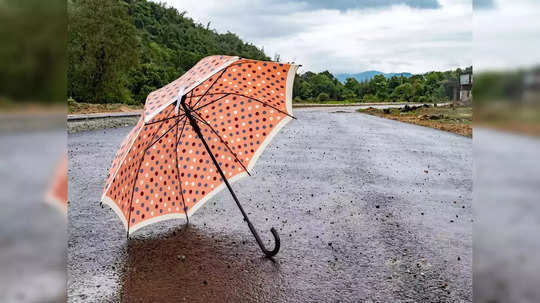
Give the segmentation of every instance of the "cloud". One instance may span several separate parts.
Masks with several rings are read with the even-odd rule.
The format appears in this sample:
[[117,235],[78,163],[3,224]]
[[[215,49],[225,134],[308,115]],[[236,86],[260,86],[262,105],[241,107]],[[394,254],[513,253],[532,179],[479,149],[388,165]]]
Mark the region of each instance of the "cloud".
[[492,0],[473,0],[473,7],[475,10],[480,9],[490,9],[494,8],[494,1]]
[[[304,0],[303,3],[307,4],[307,7],[311,9],[336,9],[340,11],[344,11],[357,9],[389,7],[395,5],[405,5],[413,8],[426,9],[435,9],[440,7],[438,0],[335,0],[331,1],[325,0]],[[284,0],[277,0],[282,1]]]
[[[217,0],[167,0],[168,4],[180,10],[186,10],[188,16],[203,24],[211,21],[211,27],[220,32],[232,31],[243,39],[265,49],[268,55],[280,54],[282,61],[294,61],[303,65],[301,71],[319,71],[328,70],[333,73],[354,73],[366,70],[380,70],[386,72],[424,72],[432,70],[443,70],[472,65],[472,4],[471,0],[441,0],[437,2],[437,8],[428,8],[431,1],[327,1],[287,2],[283,0],[266,1],[262,0],[239,0],[230,2]],[[415,7],[423,3],[423,8]]]
[[474,45],[474,70],[512,69],[521,68],[528,68],[540,65],[540,43],[537,38],[540,34],[540,3],[536,0],[499,0],[494,3],[494,7],[490,9],[475,10],[473,19]]

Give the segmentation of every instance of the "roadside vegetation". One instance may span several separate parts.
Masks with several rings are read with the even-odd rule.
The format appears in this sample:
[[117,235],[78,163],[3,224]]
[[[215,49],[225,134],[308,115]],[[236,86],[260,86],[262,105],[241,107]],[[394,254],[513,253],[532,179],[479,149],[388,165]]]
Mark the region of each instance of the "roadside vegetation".
[[455,106],[451,105],[443,106],[437,106],[426,104],[419,106],[407,106],[403,108],[381,109],[376,109],[371,107],[366,109],[359,109],[358,112],[364,113],[381,117],[438,129],[451,132],[472,138],[472,106]]
[[540,66],[528,69],[521,69],[510,71],[495,71],[483,72],[476,75],[473,87],[473,94],[475,110],[475,115],[474,124],[480,126],[486,127],[540,137]]
[[9,111],[46,111],[48,107],[65,107],[66,97],[66,74],[65,70],[66,34],[65,11],[67,2],[60,0],[36,1],[24,1],[10,0],[8,1],[0,1],[0,95],[0,112]]
[[344,101],[353,103],[360,102],[372,103],[377,102],[407,102],[432,103],[448,101],[455,99],[454,93],[459,91],[459,75],[465,72],[472,72],[472,66],[465,69],[458,69],[451,71],[440,72],[436,71],[415,75],[410,77],[400,76],[394,76],[387,78],[383,75],[376,75],[368,81],[359,82],[354,78],[347,78],[343,84],[329,72],[325,71],[320,73],[306,72],[295,78],[293,93],[296,102],[317,102],[324,103],[330,100]]

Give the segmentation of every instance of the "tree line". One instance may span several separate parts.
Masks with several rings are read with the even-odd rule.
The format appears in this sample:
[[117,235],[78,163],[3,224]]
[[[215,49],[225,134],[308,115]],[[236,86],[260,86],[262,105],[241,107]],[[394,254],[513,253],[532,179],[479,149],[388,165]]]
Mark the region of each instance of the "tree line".
[[36,0],[1,0],[0,5],[0,107],[4,104],[32,102],[51,103],[65,103],[66,97],[66,73],[65,69],[66,47],[66,21],[65,16],[66,2],[62,0],[50,0],[46,1]]
[[393,76],[388,78],[383,75],[375,75],[372,79],[360,82],[353,78],[347,78],[343,84],[327,70],[320,73],[306,72],[296,78],[293,93],[296,101],[301,101],[306,100],[324,102],[330,100],[368,102],[394,102],[398,101],[431,102],[438,102],[448,100],[452,100],[459,84],[459,75],[466,72],[472,72],[472,66],[465,69],[458,69],[450,71],[441,72],[435,71],[422,74],[414,75],[410,77],[400,76]]

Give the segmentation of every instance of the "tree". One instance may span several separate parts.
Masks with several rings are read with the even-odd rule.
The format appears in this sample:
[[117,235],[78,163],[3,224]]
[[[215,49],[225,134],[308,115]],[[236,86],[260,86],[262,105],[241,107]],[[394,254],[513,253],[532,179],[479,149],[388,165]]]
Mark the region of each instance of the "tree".
[[428,95],[433,95],[438,88],[438,83],[440,79],[439,77],[439,73],[437,72],[428,72],[426,76],[425,87],[427,96]]
[[319,94],[324,93],[328,95],[330,97],[334,99],[337,99],[336,88],[335,82],[325,74],[324,73],[320,73],[314,76],[313,76],[310,82],[311,82],[313,96],[319,96]]
[[313,97],[313,91],[312,87],[310,83],[306,81],[305,81],[301,83],[299,91],[299,95],[302,99],[306,100],[314,98]]
[[354,100],[356,98],[356,94],[351,90],[347,88],[343,88],[343,90],[341,96],[343,100]]
[[391,92],[398,86],[403,83],[401,78],[394,75],[389,79],[388,80],[388,88],[390,91]]
[[395,88],[392,94],[392,98],[396,101],[411,101],[413,95],[413,91],[412,86],[410,83],[404,83]]
[[329,96],[328,94],[323,92],[318,95],[317,100],[320,102],[324,102],[329,100]]
[[412,92],[413,97],[418,99],[419,98],[425,94],[425,88],[424,84],[420,83],[414,83],[412,87],[413,91]]
[[299,75],[297,74],[296,74],[294,79],[293,88],[293,95],[296,99],[296,97],[300,98],[300,92],[301,80]]
[[347,78],[344,85],[345,88],[357,95],[360,85],[360,83],[354,78]]
[[0,4],[0,102],[5,98],[19,102],[66,102],[66,73],[65,69],[66,35],[66,22],[65,18],[66,2],[59,0],[50,0],[46,1],[36,0],[2,0]]
[[388,86],[386,77],[383,75],[375,75],[370,82],[370,87],[373,91],[378,99],[381,101],[385,101],[389,96],[387,89]]
[[131,100],[131,95],[127,87],[129,83],[128,73],[138,63],[139,45],[134,25],[130,21],[126,4],[117,0],[91,0],[81,1],[71,0],[68,5],[68,46],[67,50],[68,56],[68,95],[80,100],[91,102],[126,102]]

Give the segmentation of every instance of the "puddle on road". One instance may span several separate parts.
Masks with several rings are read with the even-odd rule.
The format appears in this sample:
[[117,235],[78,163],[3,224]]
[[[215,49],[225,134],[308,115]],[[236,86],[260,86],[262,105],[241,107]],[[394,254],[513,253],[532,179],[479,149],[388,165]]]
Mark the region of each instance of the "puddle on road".
[[264,301],[273,302],[278,301],[279,289],[279,264],[262,257],[253,242],[230,238],[223,234],[211,234],[195,227],[189,226],[155,239],[132,239],[129,244],[127,261],[122,279],[121,302],[229,302]]

